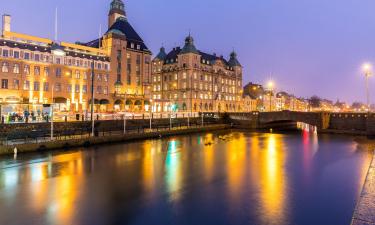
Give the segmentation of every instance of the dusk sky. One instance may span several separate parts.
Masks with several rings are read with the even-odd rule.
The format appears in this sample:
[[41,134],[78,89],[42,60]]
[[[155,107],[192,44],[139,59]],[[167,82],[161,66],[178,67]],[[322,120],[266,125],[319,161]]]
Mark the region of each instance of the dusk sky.
[[[295,93],[298,96],[307,97],[314,94],[334,100],[339,99],[351,102],[355,100],[365,101],[364,78],[361,74],[361,64],[366,61],[375,64],[375,0],[234,0],[230,1],[220,0],[125,0],[128,19],[144,40],[153,53],[157,54],[162,43],[168,49],[182,44],[190,29],[198,49],[227,57],[233,48],[237,51],[239,60],[244,67],[244,84],[250,81],[264,83],[270,79],[275,81],[277,89]],[[107,28],[107,17],[110,0],[0,0],[0,13],[12,14],[12,31],[54,39],[54,17],[55,7],[59,8],[59,41],[88,41],[98,37],[100,23],[103,27],[103,33]],[[375,100],[375,76],[370,82],[372,100]]]

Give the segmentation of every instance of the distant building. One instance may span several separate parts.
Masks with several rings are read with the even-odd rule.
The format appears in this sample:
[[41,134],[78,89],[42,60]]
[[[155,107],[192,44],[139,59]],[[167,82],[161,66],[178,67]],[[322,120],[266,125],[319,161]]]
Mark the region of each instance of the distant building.
[[163,47],[152,62],[152,94],[154,111],[159,112],[177,111],[190,112],[210,111],[221,112],[235,112],[243,110],[242,91],[242,67],[238,60],[235,52],[231,53],[228,61],[222,56],[218,56],[200,51],[195,47],[193,38],[189,35],[185,40],[185,44],[182,48],[176,47],[167,53]]

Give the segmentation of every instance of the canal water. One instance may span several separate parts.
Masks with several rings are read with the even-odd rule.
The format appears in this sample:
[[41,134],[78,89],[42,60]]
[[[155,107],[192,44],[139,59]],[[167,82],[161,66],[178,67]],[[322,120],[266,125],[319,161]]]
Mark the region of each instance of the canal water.
[[0,159],[0,225],[50,224],[54,225],[159,224],[188,224],[217,225],[226,224],[283,225],[349,225],[356,202],[361,190],[372,155],[365,145],[358,144],[349,136],[318,135],[305,129],[300,133],[281,134],[269,133],[250,133],[239,131],[227,131],[171,137],[162,139],[104,146],[87,149],[77,149],[73,151],[23,155],[16,157],[4,157]]

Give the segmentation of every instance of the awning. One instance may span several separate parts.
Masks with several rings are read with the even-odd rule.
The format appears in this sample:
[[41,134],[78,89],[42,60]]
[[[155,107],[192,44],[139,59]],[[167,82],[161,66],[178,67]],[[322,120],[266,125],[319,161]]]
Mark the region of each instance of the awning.
[[[98,99],[94,99],[94,104],[100,104],[100,101]],[[93,103],[92,102],[91,98],[89,101],[89,104]]]
[[11,97],[6,97],[5,100],[5,102],[10,103],[19,103],[20,101],[20,99],[19,98],[14,96],[9,96]]
[[54,98],[54,103],[61,104],[66,104],[67,103],[67,99],[63,97],[58,97]]
[[126,101],[126,105],[132,105],[133,103],[131,100],[127,99]]
[[144,103],[146,105],[150,105],[150,101],[149,100],[145,100]]
[[135,103],[135,105],[140,106],[138,105],[142,105],[142,101],[140,100],[136,100]]
[[105,99],[101,99],[99,103],[102,105],[108,105],[109,104],[109,100]]

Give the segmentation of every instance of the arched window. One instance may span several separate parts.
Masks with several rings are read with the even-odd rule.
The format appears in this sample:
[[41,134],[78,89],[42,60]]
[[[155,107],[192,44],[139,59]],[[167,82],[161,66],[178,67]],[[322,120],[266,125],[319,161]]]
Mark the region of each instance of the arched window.
[[14,63],[13,72],[13,73],[18,74],[20,73],[20,65],[16,63],[15,65]]
[[2,72],[6,73],[9,72],[9,63],[7,62],[3,62],[2,65]]

